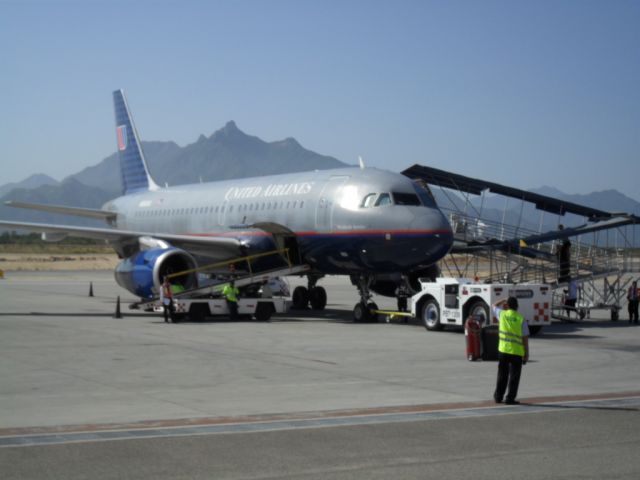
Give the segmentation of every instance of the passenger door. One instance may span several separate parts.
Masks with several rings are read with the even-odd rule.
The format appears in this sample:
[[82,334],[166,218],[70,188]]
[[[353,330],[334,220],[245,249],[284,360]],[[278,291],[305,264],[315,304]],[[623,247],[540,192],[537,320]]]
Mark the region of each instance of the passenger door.
[[340,188],[348,180],[349,176],[332,176],[322,188],[318,201],[316,211],[316,230],[321,231],[328,231],[332,229],[332,223],[333,211],[337,193]]

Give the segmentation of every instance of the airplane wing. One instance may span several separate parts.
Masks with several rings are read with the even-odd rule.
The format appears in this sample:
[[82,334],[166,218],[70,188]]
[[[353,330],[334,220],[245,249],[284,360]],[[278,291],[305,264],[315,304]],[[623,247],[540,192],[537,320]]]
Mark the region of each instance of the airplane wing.
[[170,234],[151,232],[119,230],[108,228],[81,227],[52,224],[0,221],[0,228],[24,230],[53,234],[55,239],[59,240],[67,236],[88,238],[104,240],[111,244],[121,257],[129,256],[128,249],[137,247],[141,240],[149,238],[163,240],[176,247],[184,249],[192,253],[215,259],[223,259],[236,256],[242,253],[242,243],[236,238],[216,236],[201,236]]
[[37,204],[15,201],[4,201],[5,205],[13,207],[44,211],[53,213],[57,213],[77,216],[102,220],[109,222],[116,218],[116,213],[104,210],[83,208],[56,205],[42,204]]

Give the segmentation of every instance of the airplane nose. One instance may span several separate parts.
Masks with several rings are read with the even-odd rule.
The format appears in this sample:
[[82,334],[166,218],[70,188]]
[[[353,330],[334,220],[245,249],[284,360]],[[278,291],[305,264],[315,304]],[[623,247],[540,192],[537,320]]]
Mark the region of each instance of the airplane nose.
[[423,213],[416,217],[411,226],[415,231],[422,232],[425,237],[430,240],[420,242],[420,248],[428,250],[430,255],[438,259],[444,256],[450,249],[453,244],[453,231],[446,217],[439,209],[428,209]]
[[445,215],[439,209],[429,209],[420,215],[417,215],[411,225],[411,229],[420,230],[445,237],[452,237],[452,229]]

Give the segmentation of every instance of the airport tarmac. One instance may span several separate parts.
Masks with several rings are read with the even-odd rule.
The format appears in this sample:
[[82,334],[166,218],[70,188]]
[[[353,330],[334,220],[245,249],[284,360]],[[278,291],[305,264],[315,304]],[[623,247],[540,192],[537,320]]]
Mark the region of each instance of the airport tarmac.
[[[111,272],[14,272],[0,282],[0,460],[5,478],[391,478],[459,477],[495,478],[517,475],[526,478],[636,478],[640,470],[637,451],[640,446],[640,328],[626,323],[595,319],[572,324],[555,324],[531,340],[531,362],[524,367],[519,398],[527,404],[514,407],[497,406],[490,401],[496,374],[496,362],[467,362],[462,332],[427,332],[421,325],[397,323],[352,324],[351,310],[358,297],[346,278],[323,279],[330,300],[324,313],[288,313],[265,323],[252,321],[165,324],[159,316],[126,309],[133,298],[115,284]],[[118,294],[124,319],[113,318]],[[393,299],[376,299],[381,307],[393,307]],[[89,281],[96,296],[88,297]]]

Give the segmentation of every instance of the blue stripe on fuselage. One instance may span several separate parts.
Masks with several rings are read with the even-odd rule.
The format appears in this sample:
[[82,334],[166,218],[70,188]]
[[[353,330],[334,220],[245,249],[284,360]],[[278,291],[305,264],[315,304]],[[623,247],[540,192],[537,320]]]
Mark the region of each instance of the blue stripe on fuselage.
[[[380,273],[409,272],[435,263],[447,254],[452,242],[451,232],[437,232],[431,233],[407,231],[395,232],[360,232],[354,233],[318,233],[306,232],[297,236],[298,245],[303,261],[328,274],[346,274],[361,270],[365,270]],[[236,236],[249,248],[250,254],[276,249],[272,237],[265,234],[241,234]]]

